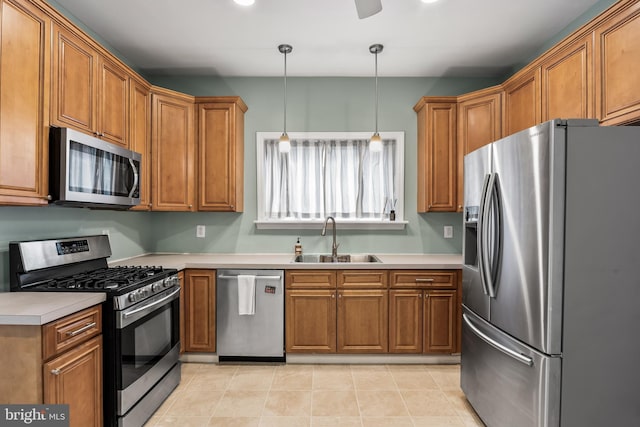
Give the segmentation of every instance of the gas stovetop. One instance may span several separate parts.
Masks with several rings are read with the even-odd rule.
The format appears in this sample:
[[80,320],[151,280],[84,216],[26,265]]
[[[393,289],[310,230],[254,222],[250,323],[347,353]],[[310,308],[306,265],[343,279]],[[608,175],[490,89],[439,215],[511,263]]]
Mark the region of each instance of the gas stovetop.
[[123,293],[142,286],[152,281],[156,281],[177,272],[172,269],[165,269],[161,267],[151,266],[124,266],[122,267],[103,268],[99,269],[66,276],[52,278],[41,282],[35,283],[27,288],[31,291],[78,291],[89,292],[93,291],[117,293]]

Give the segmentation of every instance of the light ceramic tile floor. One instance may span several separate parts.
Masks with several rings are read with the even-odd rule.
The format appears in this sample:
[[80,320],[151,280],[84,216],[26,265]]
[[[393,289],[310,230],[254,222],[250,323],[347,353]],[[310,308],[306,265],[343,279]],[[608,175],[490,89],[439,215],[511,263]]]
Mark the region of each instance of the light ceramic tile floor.
[[466,400],[459,386],[460,365],[228,365],[186,363],[182,365],[182,382],[145,425],[149,427],[171,426],[190,427],[194,426],[273,427],[353,427],[484,426]]

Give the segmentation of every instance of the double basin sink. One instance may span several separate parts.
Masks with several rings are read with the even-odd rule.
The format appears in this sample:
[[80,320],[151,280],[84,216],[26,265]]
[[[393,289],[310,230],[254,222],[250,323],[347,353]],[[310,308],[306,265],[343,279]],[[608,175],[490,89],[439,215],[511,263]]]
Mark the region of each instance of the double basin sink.
[[297,255],[292,262],[299,263],[381,263],[380,259],[374,255],[368,254],[349,254],[339,255],[335,257],[331,255],[311,254],[305,255]]

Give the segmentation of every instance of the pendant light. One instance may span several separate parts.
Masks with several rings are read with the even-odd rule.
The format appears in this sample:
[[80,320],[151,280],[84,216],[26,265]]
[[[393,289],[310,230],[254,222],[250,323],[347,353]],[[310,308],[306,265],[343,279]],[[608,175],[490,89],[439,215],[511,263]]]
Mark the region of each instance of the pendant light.
[[382,140],[378,132],[378,63],[377,59],[378,55],[383,49],[383,44],[374,44],[369,47],[370,52],[375,55],[375,131],[369,142],[369,150],[372,152],[381,152],[383,147],[382,146]]
[[283,132],[281,136],[280,136],[278,148],[281,153],[288,153],[291,148],[289,137],[286,131],[286,122],[287,100],[287,61],[286,63],[287,54],[292,51],[292,46],[287,44],[282,44],[278,46],[278,51],[284,55],[284,119]]

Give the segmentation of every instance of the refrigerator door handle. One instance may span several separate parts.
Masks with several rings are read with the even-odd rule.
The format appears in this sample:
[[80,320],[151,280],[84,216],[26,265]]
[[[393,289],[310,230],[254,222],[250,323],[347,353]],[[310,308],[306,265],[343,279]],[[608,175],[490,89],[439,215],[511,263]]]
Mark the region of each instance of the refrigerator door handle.
[[[485,275],[487,294],[494,299],[497,293],[495,279],[496,273],[499,269],[499,265],[501,256],[501,233],[502,227],[501,204],[501,195],[499,189],[499,184],[498,173],[493,173],[489,181],[488,185],[482,222],[484,228],[482,232],[483,240],[483,255],[482,259],[484,263],[483,268]],[[493,224],[489,221],[493,219]],[[488,246],[492,244],[492,249]],[[490,238],[486,237],[491,234]]]
[[485,342],[501,352],[523,364],[529,366],[533,366],[533,359],[527,356],[521,354],[497,342],[479,330],[473,323],[466,314],[463,314],[463,319],[465,323],[471,330],[474,333]]
[[484,241],[485,237],[484,228],[485,223],[484,218],[487,207],[486,203],[487,195],[492,174],[487,174],[484,179],[482,192],[479,209],[477,228],[477,247],[478,267],[484,294],[489,296],[489,290],[487,287],[487,282],[486,277],[487,273],[485,269],[486,264],[485,259],[486,253],[483,251],[485,246]]

